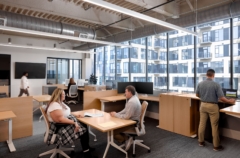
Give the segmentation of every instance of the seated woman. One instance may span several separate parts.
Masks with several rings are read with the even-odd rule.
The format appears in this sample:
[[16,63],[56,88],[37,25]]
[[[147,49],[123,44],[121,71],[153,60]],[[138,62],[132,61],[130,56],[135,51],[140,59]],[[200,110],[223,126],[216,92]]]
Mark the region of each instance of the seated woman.
[[69,90],[71,85],[76,85],[76,84],[73,78],[70,78],[67,91],[67,92],[69,96]]
[[[82,146],[84,157],[85,158],[91,158],[93,157],[90,152],[91,152],[92,148],[90,148],[89,143],[89,135],[86,124],[80,123],[72,114],[71,116],[71,111],[69,107],[65,104],[63,102],[65,98],[65,93],[63,89],[57,88],[53,93],[49,102],[46,109],[47,116],[50,123],[50,130],[56,128],[54,124],[59,123],[64,124],[64,126],[60,128],[60,133],[62,129],[63,130],[67,132],[62,132],[61,135],[62,140],[59,140],[62,145],[64,145],[73,142],[73,140],[80,138],[80,142]],[[52,136],[53,135],[49,134],[48,141],[50,141]],[[78,117],[83,117],[81,116],[75,116]]]

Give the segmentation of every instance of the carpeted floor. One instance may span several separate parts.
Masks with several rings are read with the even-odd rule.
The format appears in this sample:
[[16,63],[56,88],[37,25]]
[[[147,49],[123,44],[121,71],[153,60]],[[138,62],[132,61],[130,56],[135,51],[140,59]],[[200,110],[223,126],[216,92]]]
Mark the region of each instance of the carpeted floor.
[[[190,138],[176,134],[157,128],[158,120],[151,119],[149,118],[145,118],[145,124],[147,132],[141,139],[143,139],[146,145],[151,146],[151,153],[148,153],[147,150],[137,146],[136,149],[136,157],[143,158],[208,158],[240,158],[240,141],[235,140],[227,138],[221,138],[222,144],[225,148],[225,150],[218,152],[212,151],[212,144],[207,143],[205,147],[199,147],[196,139]],[[37,158],[39,154],[51,149],[55,146],[47,146],[43,141],[43,136],[45,129],[44,121],[38,122],[39,117],[41,114],[39,110],[34,113],[33,128],[33,136],[14,140],[14,144],[17,151],[13,153],[9,153],[9,151],[6,142],[0,142],[0,158]],[[97,136],[97,142],[93,142],[93,138],[91,135],[90,145],[95,148],[94,154],[99,156],[98,157],[102,157],[106,147],[107,137],[107,133],[102,133],[96,130],[92,129],[92,130]],[[126,156],[121,152],[110,146],[110,148],[106,158],[123,158]],[[76,145],[74,154],[68,153],[72,158],[82,158],[81,149],[82,151],[79,141],[76,141],[75,145]],[[82,105],[70,105],[72,111],[77,111],[82,109]],[[128,152],[130,157],[132,157],[132,147]],[[49,158],[49,156],[46,156],[42,158]]]

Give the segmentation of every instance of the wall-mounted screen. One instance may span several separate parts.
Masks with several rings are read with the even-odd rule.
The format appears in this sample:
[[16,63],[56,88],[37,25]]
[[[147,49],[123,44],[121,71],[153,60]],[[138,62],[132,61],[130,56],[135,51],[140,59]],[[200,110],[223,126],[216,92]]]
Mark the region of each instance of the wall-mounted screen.
[[46,63],[31,63],[19,62],[15,62],[15,79],[20,79],[22,76],[24,72],[28,72],[28,78],[31,79],[45,79],[46,75]]

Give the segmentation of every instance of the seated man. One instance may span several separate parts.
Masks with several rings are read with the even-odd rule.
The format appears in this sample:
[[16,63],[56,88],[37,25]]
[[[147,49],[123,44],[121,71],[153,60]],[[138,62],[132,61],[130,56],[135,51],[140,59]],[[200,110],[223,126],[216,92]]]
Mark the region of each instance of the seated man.
[[[130,85],[126,87],[125,91],[125,95],[127,99],[125,106],[125,108],[121,111],[117,113],[116,112],[112,112],[110,113],[112,117],[115,117],[123,119],[129,119],[137,121],[140,121],[141,109],[141,104],[138,98],[135,94],[136,94],[135,87],[134,87]],[[125,150],[127,151],[130,148],[131,142],[129,141],[127,136],[121,133],[129,129],[134,128],[135,131],[135,129],[134,125],[130,125],[132,126],[125,127],[120,129],[114,130],[114,139],[121,143],[125,142],[126,146]]]

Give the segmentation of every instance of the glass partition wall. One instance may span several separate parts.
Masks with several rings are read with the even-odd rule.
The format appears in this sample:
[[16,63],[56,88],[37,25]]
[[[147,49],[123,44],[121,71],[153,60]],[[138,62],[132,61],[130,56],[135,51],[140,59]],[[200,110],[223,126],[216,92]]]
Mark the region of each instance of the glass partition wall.
[[[188,29],[192,31],[196,30],[199,36],[196,38],[192,35],[176,30],[147,37],[138,38],[130,41],[122,42],[122,44],[131,44],[129,48],[124,48],[109,46],[101,48],[101,51],[96,51],[96,73],[100,79],[99,84],[106,80],[115,80],[122,82],[134,81],[135,82],[153,82],[155,91],[156,90],[186,92],[194,92],[196,85],[201,81],[206,79],[206,71],[211,68],[216,70],[215,81],[219,83],[222,88],[231,88],[238,89],[240,73],[239,64],[240,66],[240,17],[237,18],[221,20],[204,24],[201,24],[196,27],[188,27]],[[233,33],[232,48],[231,47],[231,28]],[[102,63],[102,61],[105,61],[105,73]],[[194,66],[195,56],[196,58],[196,69]],[[231,70],[233,73],[233,77],[231,82]],[[233,64],[232,71],[231,68],[231,61]],[[231,59],[231,55],[233,55],[233,62]],[[100,52],[105,52],[105,55],[104,55]],[[232,28],[230,27],[232,20]],[[194,75],[196,70],[196,78]],[[110,52],[107,55],[106,52]]]

